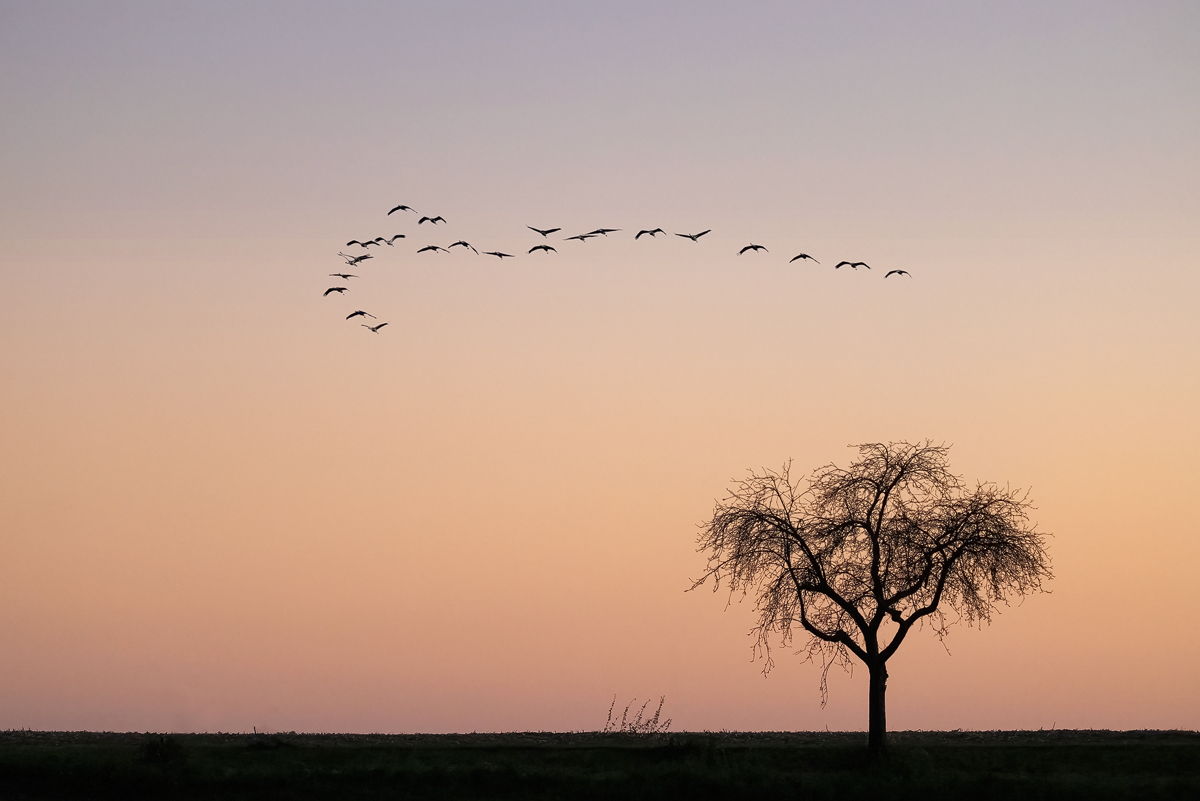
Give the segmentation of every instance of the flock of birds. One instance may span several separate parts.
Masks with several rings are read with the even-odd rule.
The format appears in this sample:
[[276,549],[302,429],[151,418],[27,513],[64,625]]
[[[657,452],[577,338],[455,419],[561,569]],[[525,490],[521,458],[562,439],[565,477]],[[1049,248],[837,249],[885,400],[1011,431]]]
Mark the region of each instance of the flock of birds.
[[[394,247],[397,240],[406,238],[406,234],[398,233],[388,238],[382,236],[366,240],[351,239],[345,246],[363,248],[356,254],[337,252],[349,268],[356,268],[374,257],[369,251],[371,247]],[[498,250],[481,252],[468,242],[461,239],[444,247],[437,245],[427,245],[418,249],[417,253],[449,253],[454,248],[460,247],[476,254],[493,256],[501,260],[516,256]],[[619,232],[623,229],[598,228],[590,232],[564,237],[562,241],[583,241]],[[544,242],[528,248],[527,254],[559,252],[554,246]],[[346,316],[345,320],[366,319],[378,320],[377,316],[357,308]],[[764,245],[750,243],[738,250],[738,256],[748,253],[770,252]],[[428,223],[435,227],[446,222],[445,217],[439,216],[419,216],[417,226]],[[844,267],[873,269],[864,261],[841,261],[832,266],[835,270]],[[662,228],[640,230],[632,237],[639,241],[644,235],[655,239],[659,234],[668,235]],[[544,239],[561,232],[561,228],[540,229],[532,226],[525,226]],[[712,231],[708,229],[697,233],[676,233],[673,235],[696,242]],[[324,297],[334,294],[342,296],[349,290],[349,286],[332,286],[325,290]],[[398,212],[418,213],[411,206],[400,204],[388,211],[386,217]],[[346,272],[328,274],[346,283],[361,276]],[[813,256],[802,252],[789,259],[788,263],[807,260],[820,264]],[[374,324],[360,323],[363,327],[376,334],[389,323],[385,321]],[[905,269],[892,269],[883,276],[888,278],[894,275],[912,277]]]

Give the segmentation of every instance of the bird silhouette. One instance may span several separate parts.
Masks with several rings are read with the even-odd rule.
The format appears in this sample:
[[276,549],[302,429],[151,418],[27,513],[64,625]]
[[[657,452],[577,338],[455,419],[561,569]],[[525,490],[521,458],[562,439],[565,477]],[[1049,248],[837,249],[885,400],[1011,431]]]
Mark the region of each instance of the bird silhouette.
[[479,252],[471,245],[467,242],[463,240],[460,240],[448,246],[450,248],[457,246],[463,246],[472,250],[478,255]]
[[330,277],[338,277],[344,279],[342,280],[347,280],[351,278],[360,277],[352,274],[344,274],[338,273],[340,274],[329,274]]
[[501,259],[508,257],[514,257],[510,254],[499,252],[484,252],[484,255],[492,255],[497,257]]
[[389,246],[394,247],[394,243],[396,239],[402,238],[406,238],[404,234],[397,234],[390,239],[386,239],[380,238],[383,242]]
[[430,245],[422,248],[416,252],[419,253],[429,251],[434,251],[449,252],[448,250],[439,246],[434,245]]
[[554,233],[563,230],[560,228],[556,228],[548,229],[544,230],[535,228],[531,226],[526,226],[531,230],[535,231],[545,237],[552,233]]
[[600,228],[588,233],[591,235],[602,235],[606,236],[610,233],[614,232],[618,232],[623,229],[612,229]]
[[635,240],[640,238],[641,235],[647,234],[653,237],[656,237],[657,233],[665,233],[662,228],[658,228],[651,230],[640,230],[635,236]]
[[543,245],[534,246],[527,252],[530,253],[539,250],[547,252],[553,252],[557,253],[556,249],[551,246],[543,244]]
[[355,257],[351,257],[345,254],[338,254],[343,256],[349,266],[356,266],[363,261],[374,258],[371,254],[365,254]]
[[821,263],[806,253],[802,253],[789,260],[789,264],[799,259],[805,259],[812,260],[818,264]]
[[386,216],[390,216],[393,212],[398,211],[409,211],[415,213],[415,210],[408,206],[403,204],[395,207],[388,212]]
[[865,266],[868,270],[871,269],[869,265],[862,261],[857,262],[841,261],[835,267],[836,270],[842,266],[849,266],[856,270],[858,266]]
[[356,240],[351,240],[345,244],[347,246],[358,245],[362,247],[367,247],[371,244],[375,244],[371,241],[363,242]]
[[380,329],[389,324],[386,322],[374,326],[363,324],[361,326],[367,328],[374,333],[378,333]]
[[889,271],[885,274],[885,278],[889,277],[894,274],[911,276],[911,274],[904,270],[897,269]]
[[418,220],[418,224],[421,224],[425,222],[429,222],[435,225],[440,222],[445,222],[444,218],[440,215],[435,217],[430,217],[426,216],[422,217]]
[[357,316],[370,317],[373,319],[378,319],[374,316],[362,310],[356,310],[344,319],[349,320]]
[[323,297],[329,295],[330,293],[337,292],[340,294],[348,290],[346,287],[332,287],[323,292]]
[[712,231],[709,229],[702,232],[695,234],[691,234],[677,233],[676,235],[680,237],[687,238],[694,242],[698,241],[699,237],[700,237]]
[[577,240],[581,241],[581,242],[599,235],[594,233],[590,233],[586,234],[582,234],[569,237],[565,238],[564,241]]
[[751,243],[751,244],[744,247],[738,252],[739,255],[744,254],[747,250],[752,250],[756,251],[761,250],[769,252],[764,246],[759,245]]

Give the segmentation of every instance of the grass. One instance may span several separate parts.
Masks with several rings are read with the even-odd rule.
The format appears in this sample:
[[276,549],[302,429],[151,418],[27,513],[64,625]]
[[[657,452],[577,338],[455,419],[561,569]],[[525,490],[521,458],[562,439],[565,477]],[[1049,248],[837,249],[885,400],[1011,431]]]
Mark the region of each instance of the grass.
[[648,735],[621,733],[527,733],[452,735],[304,735],[63,733],[0,731],[0,799],[322,799],[327,798],[466,799],[640,799],[705,798],[906,799],[1200,799],[1200,733],[1071,731],[1035,732],[898,732],[890,735],[891,757],[874,766],[866,760],[865,735],[853,733],[687,733]]

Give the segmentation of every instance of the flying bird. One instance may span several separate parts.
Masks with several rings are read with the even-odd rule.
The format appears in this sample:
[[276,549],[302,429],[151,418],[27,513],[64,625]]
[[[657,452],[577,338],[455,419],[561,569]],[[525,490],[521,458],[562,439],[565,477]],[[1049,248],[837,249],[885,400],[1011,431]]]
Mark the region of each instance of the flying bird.
[[405,234],[398,234],[389,239],[383,239],[381,236],[379,239],[389,246],[394,247],[394,241],[400,238],[405,238]]
[[342,256],[348,265],[355,266],[361,262],[373,258],[372,254],[366,254],[354,257],[339,252],[338,255]]
[[821,263],[806,253],[802,253],[789,260],[789,264],[793,262],[800,259],[805,259],[812,260],[818,264]]
[[418,220],[418,224],[421,224],[425,222],[429,222],[435,225],[440,222],[445,222],[444,218],[440,215],[435,217],[430,217],[426,216],[422,217]]
[[371,241],[363,242],[356,240],[352,240],[348,242],[347,241],[346,246],[358,245],[363,247],[367,247],[375,242]]
[[651,230],[640,230],[635,236],[635,240],[640,238],[641,235],[647,234],[653,237],[656,237],[657,233],[665,233],[662,228],[658,228]]
[[360,277],[352,274],[342,274],[329,274],[330,277],[338,277],[344,279],[342,280],[347,280],[351,278]]
[[856,270],[858,266],[863,266],[867,268],[867,269],[871,269],[869,265],[864,262],[855,262],[843,261],[834,266],[836,270],[842,266],[849,266]]
[[712,231],[709,229],[702,232],[695,234],[687,234],[677,233],[676,235],[680,237],[687,238],[694,242],[698,241],[699,237],[700,237]]
[[323,297],[328,295],[333,292],[344,293],[348,289],[345,287],[332,287],[323,292]]
[[528,252],[530,254],[535,251],[540,250],[547,252],[553,252],[557,253],[556,249],[551,246],[542,244],[544,245],[533,246]]
[[449,252],[448,250],[439,246],[433,245],[429,245],[418,250],[417,253],[429,251],[434,251]]
[[531,226],[526,226],[531,230],[535,231],[545,237],[552,233],[554,233],[563,230],[560,228],[556,228],[548,229],[544,230],[535,228]]
[[756,251],[761,250],[768,252],[770,252],[763,246],[751,243],[750,245],[744,247],[739,251],[739,255],[744,254],[747,250],[752,250]]
[[501,260],[506,257],[514,257],[510,254],[499,252],[484,252],[484,255],[492,255],[497,257],[501,259]]
[[357,316],[370,317],[373,319],[378,319],[373,315],[369,314],[362,310],[356,310],[344,319],[349,320]]
[[389,323],[385,322],[374,326],[363,324],[362,328],[363,327],[367,328],[374,333],[378,333],[380,329]]
[[593,231],[594,232],[589,232],[589,235],[602,235],[606,236],[610,233],[614,232],[618,232],[623,229],[609,229],[601,228]]
[[396,211],[409,211],[415,213],[415,210],[408,206],[403,204],[397,206],[390,210],[387,214],[388,216]]
[[472,250],[478,255],[479,252],[471,245],[467,242],[463,240],[460,240],[448,246],[450,248],[457,246],[463,246]]
[[593,233],[587,233],[565,238],[564,241],[577,240],[581,241],[585,241],[590,238],[597,236],[597,234]]
[[911,274],[904,270],[895,269],[890,271],[885,274],[885,278],[889,277],[893,274],[906,275],[911,277]]

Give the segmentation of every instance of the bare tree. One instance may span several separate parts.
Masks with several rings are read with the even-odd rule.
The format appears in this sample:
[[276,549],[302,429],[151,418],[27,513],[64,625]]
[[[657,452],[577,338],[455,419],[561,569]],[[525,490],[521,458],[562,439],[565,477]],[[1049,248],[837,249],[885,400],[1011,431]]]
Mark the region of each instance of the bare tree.
[[948,447],[926,443],[900,443],[858,445],[860,458],[845,469],[830,465],[817,469],[807,483],[790,479],[790,463],[780,471],[751,475],[717,505],[711,519],[702,525],[698,550],[709,555],[707,570],[691,589],[712,579],[714,591],[726,584],[732,594],[757,592],[756,654],[765,657],[764,672],[771,670],[771,639],[789,647],[796,626],[807,636],[800,652],[822,665],[821,700],[827,702],[827,677],[830,666],[852,667],[851,655],[864,663],[869,673],[869,750],[874,757],[886,754],[886,664],[915,625],[928,623],[939,638],[944,637],[952,616],[969,624],[989,621],[998,603],[1042,589],[1042,581],[1052,578],[1045,537],[1029,519],[1028,493],[983,483],[970,489],[947,468]]

